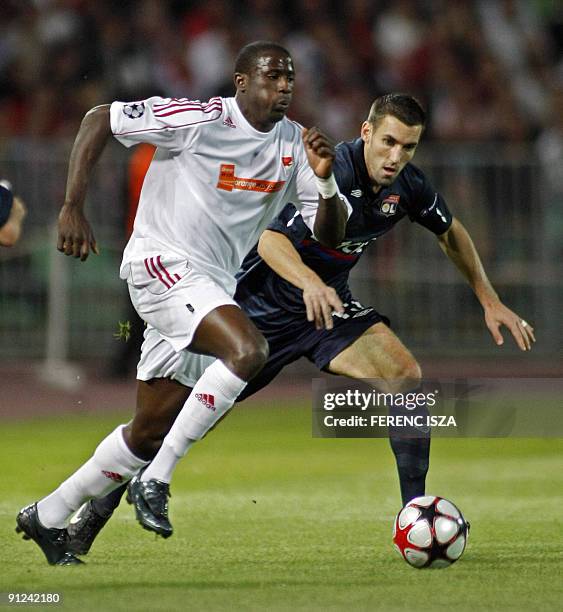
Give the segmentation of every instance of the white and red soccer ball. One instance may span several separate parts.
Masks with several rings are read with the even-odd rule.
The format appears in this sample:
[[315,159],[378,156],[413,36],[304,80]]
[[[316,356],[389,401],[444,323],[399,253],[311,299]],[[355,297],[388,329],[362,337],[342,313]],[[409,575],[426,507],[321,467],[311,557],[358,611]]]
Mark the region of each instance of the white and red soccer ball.
[[442,568],[447,567],[459,559],[465,550],[469,529],[469,525],[458,508],[452,502],[440,497],[428,495],[415,498],[403,507],[395,519],[393,530],[393,542],[395,548],[407,563],[416,568]]

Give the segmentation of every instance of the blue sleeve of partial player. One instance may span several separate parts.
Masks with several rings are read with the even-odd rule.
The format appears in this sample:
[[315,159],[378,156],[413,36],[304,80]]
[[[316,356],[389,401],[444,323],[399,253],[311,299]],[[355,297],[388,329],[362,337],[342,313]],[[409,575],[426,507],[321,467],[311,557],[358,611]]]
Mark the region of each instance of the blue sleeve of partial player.
[[447,231],[451,225],[453,217],[442,195],[436,191],[431,183],[422,171],[410,164],[405,177],[409,188],[411,204],[408,211],[409,218],[413,221],[425,227],[437,235],[441,235]]
[[302,240],[311,235],[309,228],[306,225],[300,213],[293,204],[287,204],[279,216],[274,219],[270,224],[267,229],[273,231],[284,234],[294,245],[300,244]]
[[3,188],[5,187],[0,186],[0,227],[3,227],[8,220],[12,209],[13,201],[13,195],[10,190]]

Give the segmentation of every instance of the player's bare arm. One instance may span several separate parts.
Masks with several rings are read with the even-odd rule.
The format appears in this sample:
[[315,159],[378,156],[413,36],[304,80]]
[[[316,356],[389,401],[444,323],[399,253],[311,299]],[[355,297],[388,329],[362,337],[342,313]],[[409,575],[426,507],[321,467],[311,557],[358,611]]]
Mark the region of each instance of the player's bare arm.
[[22,200],[18,197],[14,197],[12,208],[8,220],[0,229],[0,245],[6,247],[11,247],[16,244],[20,237],[22,229],[23,221],[27,213],[27,210]]
[[327,286],[315,272],[303,262],[299,254],[289,239],[283,234],[267,229],[262,235],[258,244],[258,253],[271,269],[284,279],[303,291],[303,300],[306,308],[307,320],[315,323],[316,329],[333,329],[332,312],[344,313],[344,307],[334,288]]
[[521,351],[530,350],[533,342],[535,343],[534,328],[518,315],[504,305],[495,291],[486,274],[474,244],[469,234],[460,221],[454,218],[448,231],[438,237],[439,244],[447,256],[457,267],[464,276],[472,288],[483,308],[486,324],[497,345],[502,345],[504,340],[499,328],[504,324],[510,331]]
[[66,255],[78,258],[82,261],[86,260],[91,250],[98,255],[97,244],[92,230],[83,210],[89,181],[94,167],[102,152],[111,134],[110,121],[110,105],[101,105],[90,110],[84,117],[74,143],[70,157],[65,201],[59,215],[57,249]]
[[327,137],[318,128],[314,127],[309,129],[304,128],[302,135],[309,164],[320,181],[319,192],[319,205],[315,220],[314,229],[315,236],[322,244],[333,248],[339,245],[344,237],[347,218],[347,213],[345,205],[337,194],[337,187],[332,172],[332,168],[335,156],[334,146]]

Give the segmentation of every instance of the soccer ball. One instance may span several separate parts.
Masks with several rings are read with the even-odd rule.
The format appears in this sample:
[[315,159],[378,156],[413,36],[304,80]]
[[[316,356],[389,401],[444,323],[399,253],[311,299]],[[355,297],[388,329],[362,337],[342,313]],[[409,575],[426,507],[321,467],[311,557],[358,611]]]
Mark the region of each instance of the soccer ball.
[[465,549],[469,530],[469,524],[464,518],[460,511],[452,502],[440,497],[428,495],[415,498],[406,504],[400,511],[395,520],[393,530],[393,539],[394,547],[407,563],[416,568],[441,568],[448,567],[460,558]]

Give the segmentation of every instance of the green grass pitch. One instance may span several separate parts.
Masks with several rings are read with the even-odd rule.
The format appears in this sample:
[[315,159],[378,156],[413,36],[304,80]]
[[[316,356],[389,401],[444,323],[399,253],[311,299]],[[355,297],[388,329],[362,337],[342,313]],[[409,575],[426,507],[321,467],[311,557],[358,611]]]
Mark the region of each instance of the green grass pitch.
[[50,491],[91,453],[98,441],[127,415],[63,416],[3,424],[0,451],[2,478],[0,482],[1,560],[0,593],[25,592],[59,592],[64,602],[49,609],[90,610],[416,610],[561,610],[562,596],[563,440],[434,440],[427,490],[453,499],[473,525],[468,548],[459,562],[446,570],[417,570],[409,567],[391,548],[392,521],[400,505],[393,458],[386,440],[312,439],[310,410],[306,405],[276,403],[265,409],[255,402],[240,406],[205,440],[195,446],[177,469],[172,487],[171,516],[176,533],[166,542],[139,528],[130,509],[124,502],[80,567],[49,567],[35,544],[22,540],[14,531],[16,510]]

